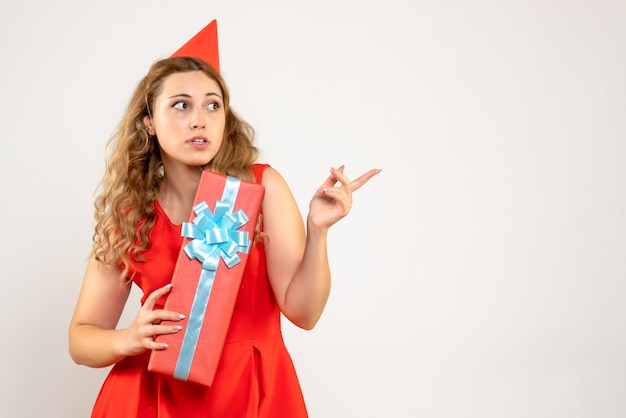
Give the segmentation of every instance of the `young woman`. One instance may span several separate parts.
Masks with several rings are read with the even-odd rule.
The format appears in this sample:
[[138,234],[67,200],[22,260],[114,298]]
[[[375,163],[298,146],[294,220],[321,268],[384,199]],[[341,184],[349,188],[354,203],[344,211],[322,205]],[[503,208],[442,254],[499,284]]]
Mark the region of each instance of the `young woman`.
[[[253,130],[230,107],[228,90],[220,74],[203,61],[187,56],[157,61],[135,90],[124,117],[111,141],[111,150],[102,184],[102,193],[96,198],[94,244],[75,311],[69,329],[69,351],[75,362],[92,367],[113,366],[95,403],[92,417],[189,417],[306,417],[307,413],[294,368],[281,336],[280,313],[302,329],[313,329],[323,311],[330,290],[330,272],[327,254],[327,235],[329,227],[347,215],[351,209],[352,193],[381,170],[371,170],[351,182],[343,173],[343,168],[332,169],[311,200],[305,228],[303,220],[290,189],[279,173],[268,165],[254,163],[258,152],[253,143]],[[208,170],[263,184],[265,193],[255,240],[250,252],[217,372],[211,388],[147,371],[147,364],[151,350],[168,350],[153,336],[181,332],[186,325],[182,313],[162,309],[182,240],[180,234],[181,224],[188,220],[202,170]],[[117,324],[129,296],[131,281],[143,290],[142,306],[129,328],[117,329]],[[160,321],[176,321],[176,325],[162,325]]]

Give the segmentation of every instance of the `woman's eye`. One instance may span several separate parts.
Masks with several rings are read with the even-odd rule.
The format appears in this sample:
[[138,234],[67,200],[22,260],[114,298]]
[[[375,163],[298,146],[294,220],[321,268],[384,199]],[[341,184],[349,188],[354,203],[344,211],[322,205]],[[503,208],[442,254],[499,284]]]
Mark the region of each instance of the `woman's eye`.
[[208,107],[209,110],[214,111],[218,110],[220,108],[220,104],[216,102],[211,102],[213,103],[209,103],[207,107]]
[[186,103],[181,101],[182,102],[177,102],[173,104],[174,109],[183,110],[187,108],[187,104]]

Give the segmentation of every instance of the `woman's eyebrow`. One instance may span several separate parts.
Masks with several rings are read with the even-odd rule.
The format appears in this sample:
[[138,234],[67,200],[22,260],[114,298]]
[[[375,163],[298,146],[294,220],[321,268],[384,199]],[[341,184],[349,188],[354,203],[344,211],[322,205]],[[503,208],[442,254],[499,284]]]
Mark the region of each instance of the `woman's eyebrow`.
[[[172,96],[169,97],[169,99],[176,98],[180,97],[191,98],[192,96],[186,93],[179,93],[181,94],[176,94]],[[205,97],[216,96],[223,100],[221,96],[219,94],[212,92],[210,92],[205,94]]]

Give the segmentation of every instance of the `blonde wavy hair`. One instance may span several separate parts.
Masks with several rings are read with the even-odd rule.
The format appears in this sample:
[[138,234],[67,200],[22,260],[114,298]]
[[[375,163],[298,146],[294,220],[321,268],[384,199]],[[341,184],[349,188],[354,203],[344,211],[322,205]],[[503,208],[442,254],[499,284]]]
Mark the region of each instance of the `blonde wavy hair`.
[[160,190],[163,178],[161,157],[158,142],[150,136],[144,123],[145,116],[150,116],[150,110],[162,88],[164,79],[173,73],[201,71],[218,84],[222,92],[225,114],[225,125],[223,142],[217,154],[203,169],[209,170],[251,181],[250,165],[257,159],[258,149],[253,145],[254,129],[236,114],[230,106],[230,96],[226,85],[219,72],[203,61],[192,57],[176,57],[159,60],[152,65],[148,73],[138,84],[129,102],[123,118],[109,141],[105,173],[100,184],[101,193],[95,198],[95,226],[92,254],[98,262],[110,265],[119,265],[122,269],[122,279],[133,278],[132,261],[145,261],[141,254],[150,247],[149,235],[156,219],[154,204]]

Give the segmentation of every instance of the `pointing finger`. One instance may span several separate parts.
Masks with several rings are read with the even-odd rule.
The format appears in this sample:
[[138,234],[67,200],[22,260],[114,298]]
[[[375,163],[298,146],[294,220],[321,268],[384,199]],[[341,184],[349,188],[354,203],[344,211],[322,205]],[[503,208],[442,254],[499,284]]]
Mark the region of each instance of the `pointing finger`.
[[353,191],[357,190],[370,180],[372,177],[378,174],[383,170],[379,169],[372,169],[352,181],[350,184]]

